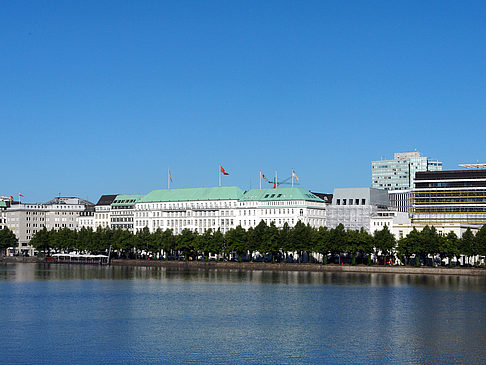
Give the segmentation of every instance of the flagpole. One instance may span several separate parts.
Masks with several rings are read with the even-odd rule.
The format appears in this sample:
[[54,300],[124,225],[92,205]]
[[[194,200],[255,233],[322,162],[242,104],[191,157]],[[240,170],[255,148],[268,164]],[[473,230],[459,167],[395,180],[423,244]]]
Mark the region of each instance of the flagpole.
[[168,185],[168,189],[170,189],[170,167],[168,167],[168,182],[167,180]]
[[259,183],[259,188],[261,191],[261,183],[262,173],[260,169]]
[[220,167],[218,171],[219,171],[219,187],[221,187],[221,165],[220,163]]
[[292,180],[292,182],[291,186],[294,187],[294,171],[292,168],[292,175],[291,173],[292,178],[291,182]]

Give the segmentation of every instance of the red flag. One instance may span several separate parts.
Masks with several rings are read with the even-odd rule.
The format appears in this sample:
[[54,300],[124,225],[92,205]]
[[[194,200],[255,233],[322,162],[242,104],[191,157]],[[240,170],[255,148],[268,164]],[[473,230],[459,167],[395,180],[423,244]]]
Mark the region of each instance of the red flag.
[[221,173],[223,173],[225,175],[229,175],[229,172],[228,174],[220,164],[220,169]]
[[170,169],[169,171],[169,176],[170,182],[174,182],[172,180]]
[[10,200],[13,201],[13,196],[10,195]]
[[19,192],[19,197],[23,197],[24,196],[20,193]]

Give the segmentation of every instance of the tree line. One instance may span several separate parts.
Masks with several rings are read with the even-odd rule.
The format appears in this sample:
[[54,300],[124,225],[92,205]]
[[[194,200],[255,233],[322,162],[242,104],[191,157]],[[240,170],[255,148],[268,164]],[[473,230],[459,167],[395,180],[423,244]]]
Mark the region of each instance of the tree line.
[[326,227],[314,228],[299,221],[293,228],[286,224],[281,228],[261,222],[254,228],[244,229],[240,226],[229,230],[224,235],[220,230],[214,231],[210,229],[200,234],[185,228],[180,234],[174,234],[172,230],[158,230],[151,233],[147,227],[135,233],[120,229],[100,228],[93,230],[89,228],[83,228],[78,231],[65,228],[55,231],[44,228],[36,233],[29,243],[43,254],[48,255],[53,252],[68,252],[107,253],[111,245],[113,256],[117,258],[149,258],[162,259],[207,260],[215,255],[219,258],[242,261],[253,260],[263,260],[277,262],[307,262],[363,264],[380,263],[387,264],[399,259],[403,264],[414,265],[434,265],[433,259],[441,261],[448,258],[449,264],[464,257],[463,264],[474,265],[476,256],[486,256],[486,225],[481,228],[475,236],[469,228],[460,239],[453,232],[444,236],[439,234],[434,227],[427,226],[421,231],[414,229],[405,237],[397,241],[387,226],[371,235],[363,229],[359,230],[346,230],[342,224],[330,229]]

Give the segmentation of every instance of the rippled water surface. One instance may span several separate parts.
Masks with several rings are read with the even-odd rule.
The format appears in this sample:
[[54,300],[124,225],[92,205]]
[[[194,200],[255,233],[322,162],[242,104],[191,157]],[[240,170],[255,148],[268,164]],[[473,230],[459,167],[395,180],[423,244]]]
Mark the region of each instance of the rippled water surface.
[[2,264],[0,268],[0,359],[3,363],[304,363],[486,363],[486,279],[482,277],[436,276],[378,274],[215,271],[173,271],[161,268],[104,267],[90,266],[27,264]]

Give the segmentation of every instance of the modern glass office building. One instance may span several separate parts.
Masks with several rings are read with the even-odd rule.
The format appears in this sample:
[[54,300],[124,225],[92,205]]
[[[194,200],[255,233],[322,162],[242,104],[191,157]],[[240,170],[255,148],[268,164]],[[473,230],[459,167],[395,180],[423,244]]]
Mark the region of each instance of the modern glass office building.
[[416,180],[416,187],[412,193],[412,199],[413,203],[411,215],[413,224],[432,225],[448,223],[467,224],[476,225],[480,226],[486,223],[486,169],[479,169],[477,170],[459,170],[435,172],[423,172],[417,173]]
[[421,156],[419,152],[406,152],[404,153],[394,153],[394,160],[388,160],[372,161],[372,187],[374,188],[388,190],[406,190],[414,188],[415,173],[421,171],[442,171],[442,162],[435,160],[428,159],[427,157]]

